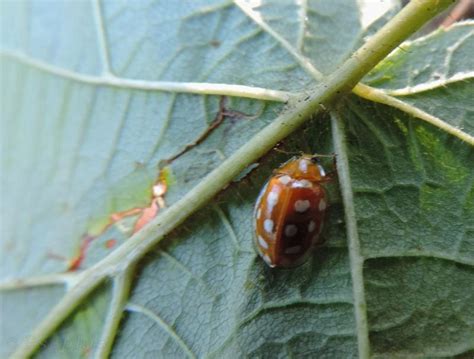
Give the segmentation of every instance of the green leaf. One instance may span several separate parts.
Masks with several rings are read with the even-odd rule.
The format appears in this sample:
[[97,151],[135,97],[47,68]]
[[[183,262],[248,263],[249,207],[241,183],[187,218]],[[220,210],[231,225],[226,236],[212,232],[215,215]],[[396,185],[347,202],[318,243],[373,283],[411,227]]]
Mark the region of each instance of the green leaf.
[[298,52],[306,56],[319,71],[326,74],[331,72],[351,54],[355,43],[358,39],[361,31],[361,16],[357,2],[344,0],[326,1],[282,2],[265,0],[258,8],[258,15],[268,24],[271,29],[284,39]]
[[377,66],[366,78],[368,84],[394,91],[403,92],[427,90],[471,78],[473,73],[469,54],[474,51],[474,36],[472,30],[472,22],[465,22],[454,26],[448,30],[440,29],[429,35],[404,44],[395,51],[384,61]]
[[[44,357],[150,357],[305,357],[332,358],[361,357],[470,356],[474,351],[473,281],[474,277],[474,149],[465,139],[474,134],[472,68],[473,22],[466,22],[404,44],[373,69],[363,80],[394,101],[394,107],[338,92],[351,75],[341,63],[356,58],[365,66],[356,81],[368,70],[367,60],[352,53],[388,19],[390,12],[370,24],[359,1],[192,1],[109,2],[3,2],[1,12],[1,170],[2,260],[0,266],[1,356],[31,352]],[[305,264],[291,270],[270,270],[256,254],[252,244],[252,215],[255,199],[272,171],[291,155],[273,150],[255,164],[254,160],[276,144],[267,128],[287,122],[291,133],[298,118],[313,117],[280,144],[284,152],[337,153],[338,180],[328,186],[332,201],[324,235],[325,243]],[[110,223],[112,214],[150,205],[153,185],[159,177],[159,166],[185,149],[184,153],[169,164],[166,203],[150,226],[132,234],[138,214]],[[459,139],[437,124],[419,121],[419,110],[462,131]],[[213,200],[205,188],[214,175],[221,191]],[[77,257],[81,246],[84,252],[77,270],[66,272],[71,260]],[[232,168],[224,161],[241,152],[248,153]],[[408,25],[391,31],[386,42],[395,47],[396,30],[407,31]],[[324,114],[313,104],[319,97],[330,112]],[[222,111],[227,115],[219,126],[207,132]],[[207,204],[184,221],[182,214],[202,205]],[[36,351],[28,341],[47,338]],[[66,320],[47,319],[57,310]],[[246,166],[245,176],[235,177]]]
[[435,114],[448,123],[471,135],[474,135],[473,120],[473,109],[470,105],[472,94],[472,79],[474,75],[470,58],[474,50],[474,34],[472,30],[473,22],[465,22],[454,26],[448,31],[441,29],[428,36],[406,43],[380,64],[366,77],[368,84],[386,89],[388,94],[401,98],[405,102],[429,113]]

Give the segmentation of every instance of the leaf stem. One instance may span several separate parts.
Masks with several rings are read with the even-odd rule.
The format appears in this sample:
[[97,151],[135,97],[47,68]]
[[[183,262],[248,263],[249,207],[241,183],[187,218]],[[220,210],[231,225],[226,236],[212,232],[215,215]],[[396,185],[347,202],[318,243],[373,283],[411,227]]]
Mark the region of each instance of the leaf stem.
[[449,5],[449,1],[427,0],[413,0],[337,70],[315,88],[310,96],[290,101],[287,109],[271,123],[208,175],[181,199],[129,239],[112,253],[81,274],[81,280],[70,290],[33,331],[12,356],[18,358],[30,357],[38,348],[89,293],[107,277],[119,274],[130,265],[135,263],[146,253],[160,242],[164,236],[183,222],[193,213],[202,207],[244,169],[267,152],[277,143],[293,132],[312,116],[321,111],[321,104],[331,102],[352,89],[360,79],[391,51],[426,22]]
[[346,230],[347,234],[351,273],[354,303],[354,309],[358,342],[359,358],[366,359],[370,358],[369,333],[368,327],[364,285],[363,276],[363,265],[364,259],[361,252],[355,213],[354,203],[347,151],[344,134],[345,132],[342,119],[337,111],[332,111],[331,116],[331,120],[334,148],[337,158],[337,172],[344,206]]
[[135,271],[135,266],[133,265],[128,267],[125,271],[117,276],[113,281],[112,298],[107,316],[106,316],[102,331],[102,335],[95,353],[95,358],[108,358],[110,353],[115,336],[121,320],[123,312],[127,303],[130,289]]

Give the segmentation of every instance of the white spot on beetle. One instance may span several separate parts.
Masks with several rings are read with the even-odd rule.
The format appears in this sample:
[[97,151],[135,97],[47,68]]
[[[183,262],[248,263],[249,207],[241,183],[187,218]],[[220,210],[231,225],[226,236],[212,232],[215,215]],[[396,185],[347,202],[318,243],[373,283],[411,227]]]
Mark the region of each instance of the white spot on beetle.
[[314,221],[310,221],[309,225],[308,226],[308,232],[313,232],[316,226],[316,223]]
[[292,247],[286,248],[284,252],[286,254],[296,254],[300,252],[301,252],[302,247],[300,246],[294,246]]
[[326,203],[324,199],[321,199],[319,203],[319,210],[322,211],[326,209]]
[[297,188],[310,188],[311,186],[311,182],[307,180],[303,179],[304,180],[296,181],[294,182],[292,187]]
[[267,254],[266,254],[262,256],[263,259],[268,265],[273,267],[274,266],[270,258]]
[[271,191],[268,195],[267,199],[267,203],[269,207],[271,207],[275,206],[278,201],[279,194],[277,193],[279,192]]
[[285,227],[285,235],[289,237],[296,235],[297,231],[297,226],[292,224],[290,224]]
[[306,211],[307,211],[310,206],[310,201],[308,200],[297,200],[294,205],[294,208],[296,212],[302,213]]
[[261,215],[261,209],[259,208],[257,212],[257,219],[260,219]]
[[272,233],[274,225],[274,222],[270,219],[266,219],[264,222],[264,228],[266,232],[271,233]]
[[268,243],[260,236],[258,236],[258,242],[261,247],[265,249],[268,249]]
[[324,176],[322,177],[326,176],[326,173],[324,169],[321,165],[317,164],[319,165],[317,165],[321,176]]
[[306,173],[308,168],[308,164],[306,159],[303,159],[299,161],[299,169],[304,173]]
[[291,177],[287,175],[285,175],[281,177],[280,176],[279,180],[282,184],[286,185],[291,181]]

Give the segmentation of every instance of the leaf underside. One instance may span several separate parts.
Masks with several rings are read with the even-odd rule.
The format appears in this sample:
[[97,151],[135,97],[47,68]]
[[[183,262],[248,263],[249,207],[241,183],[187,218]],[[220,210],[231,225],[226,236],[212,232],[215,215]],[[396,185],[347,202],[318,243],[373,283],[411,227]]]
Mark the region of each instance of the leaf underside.
[[[112,357],[293,357],[344,358],[357,357],[361,326],[353,315],[359,311],[368,322],[370,351],[376,357],[449,357],[474,355],[474,149],[450,135],[399,110],[348,95],[339,108],[345,138],[363,270],[362,287],[367,308],[355,308],[344,208],[336,182],[329,184],[331,206],[324,233],[325,243],[303,266],[290,270],[268,270],[251,245],[253,203],[272,170],[292,155],[272,150],[247,177],[232,183],[210,203],[167,236],[164,242],[140,261],[111,353]],[[2,233],[1,279],[27,279],[63,273],[68,265],[57,256],[74,257],[86,234],[99,233],[113,213],[148,205],[159,161],[169,158],[194,141],[215,120],[221,97],[135,88],[84,82],[83,74],[100,80],[106,67],[120,79],[139,79],[149,83],[164,81],[244,85],[291,92],[305,91],[317,82],[300,61],[303,55],[323,74],[330,74],[380,23],[364,28],[357,1],[332,1],[282,2],[267,0],[254,10],[271,31],[265,28],[239,6],[227,1],[153,2],[117,3],[70,2],[54,4],[2,3],[1,109]],[[372,70],[364,83],[392,93],[399,99],[473,135],[474,123],[472,69],[473,23],[466,23],[409,42]],[[169,207],[283,111],[292,111],[277,101],[228,97],[226,107],[245,116],[228,118],[200,144],[170,164],[172,180],[165,198]],[[93,357],[114,292],[108,280],[88,296],[36,354],[41,357]],[[67,289],[61,281],[1,292],[1,357],[9,356]],[[325,114],[315,117],[280,145],[284,151],[333,153],[331,118]],[[112,238],[118,246],[130,236],[134,218],[127,218],[102,232],[89,246],[80,269],[88,268],[114,250],[106,245]],[[284,45],[292,45],[294,55]],[[323,162],[331,170],[331,161]]]

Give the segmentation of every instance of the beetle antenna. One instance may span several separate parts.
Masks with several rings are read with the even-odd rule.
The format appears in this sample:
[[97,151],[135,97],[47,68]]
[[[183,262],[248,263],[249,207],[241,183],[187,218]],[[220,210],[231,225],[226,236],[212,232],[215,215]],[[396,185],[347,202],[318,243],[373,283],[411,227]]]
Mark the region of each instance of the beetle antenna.
[[336,153],[328,154],[324,154],[314,153],[313,155],[312,153],[312,158],[314,158],[314,159],[322,157],[323,158],[334,158],[338,155]]
[[301,155],[304,153],[301,151],[288,151],[280,149],[276,147],[272,150],[275,150],[277,152],[286,154],[291,155]]

